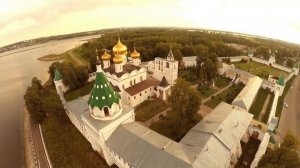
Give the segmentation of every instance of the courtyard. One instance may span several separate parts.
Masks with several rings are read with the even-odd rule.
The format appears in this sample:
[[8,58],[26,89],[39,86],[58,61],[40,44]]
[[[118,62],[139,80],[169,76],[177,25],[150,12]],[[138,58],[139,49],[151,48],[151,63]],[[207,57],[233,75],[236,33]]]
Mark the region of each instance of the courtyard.
[[268,79],[269,74],[273,76],[275,76],[279,77],[280,75],[284,75],[285,79],[288,75],[288,73],[285,73],[287,72],[275,68],[268,65],[267,65],[252,61],[248,62],[250,63],[245,63],[237,62],[232,64],[234,64],[236,68],[249,72],[264,79]]

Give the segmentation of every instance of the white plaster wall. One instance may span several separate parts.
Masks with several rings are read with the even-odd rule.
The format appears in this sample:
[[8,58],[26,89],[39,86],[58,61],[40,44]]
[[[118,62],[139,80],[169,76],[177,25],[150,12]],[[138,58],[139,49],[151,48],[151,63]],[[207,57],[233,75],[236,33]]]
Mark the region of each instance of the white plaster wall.
[[273,63],[275,64],[272,64],[272,67],[282,70],[286,72],[291,73],[292,71],[292,69],[278,64]]
[[134,107],[138,105],[148,99],[148,97],[150,97],[154,95],[156,91],[155,92],[154,87],[151,87],[137,94],[132,96],[126,93],[124,97],[124,101],[127,102],[129,106]]
[[197,63],[197,61],[183,61],[184,67],[196,67]]

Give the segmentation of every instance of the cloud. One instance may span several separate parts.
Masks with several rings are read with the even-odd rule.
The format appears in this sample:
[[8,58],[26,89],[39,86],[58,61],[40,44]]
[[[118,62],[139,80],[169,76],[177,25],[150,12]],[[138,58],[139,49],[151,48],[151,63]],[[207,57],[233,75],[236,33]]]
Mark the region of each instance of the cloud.
[[278,1],[266,0],[247,0],[243,1],[237,0],[83,0],[25,0],[12,0],[1,2],[5,0],[0,0],[0,39],[0,45],[6,44],[30,38],[92,30],[104,28],[121,27],[146,26],[169,26],[192,27],[208,28],[231,31],[234,31],[267,36],[300,42],[300,37],[294,34],[300,34],[299,22],[300,14],[297,8],[300,4],[300,2],[293,0]]

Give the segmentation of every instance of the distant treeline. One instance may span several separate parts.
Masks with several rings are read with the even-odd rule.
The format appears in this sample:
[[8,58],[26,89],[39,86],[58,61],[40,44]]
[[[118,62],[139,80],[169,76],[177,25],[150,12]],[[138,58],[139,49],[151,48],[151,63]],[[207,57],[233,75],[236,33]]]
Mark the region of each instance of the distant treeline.
[[[209,53],[213,53],[220,57],[239,56],[237,55],[247,54],[247,51],[241,51],[228,45],[233,43],[243,45],[250,49],[254,50],[255,56],[265,57],[267,60],[270,55],[269,50],[276,52],[276,58],[280,64],[289,58],[296,56],[299,51],[299,46],[281,41],[275,41],[252,37],[248,37],[236,35],[230,33],[202,30],[195,30],[189,31],[188,29],[154,28],[134,28],[130,29],[119,29],[107,30],[101,38],[82,44],[82,52],[90,61],[93,68],[96,57],[95,58],[96,53],[95,52],[97,47],[100,56],[103,52],[102,49],[107,49],[111,50],[113,46],[117,43],[118,35],[121,39],[122,43],[126,45],[129,52],[133,50],[134,44],[137,50],[141,53],[141,57],[142,61],[147,61],[152,60],[156,57],[166,57],[171,43],[175,59],[181,60],[183,56],[192,56],[201,54],[203,48],[207,48]],[[110,54],[113,56],[112,51]]]

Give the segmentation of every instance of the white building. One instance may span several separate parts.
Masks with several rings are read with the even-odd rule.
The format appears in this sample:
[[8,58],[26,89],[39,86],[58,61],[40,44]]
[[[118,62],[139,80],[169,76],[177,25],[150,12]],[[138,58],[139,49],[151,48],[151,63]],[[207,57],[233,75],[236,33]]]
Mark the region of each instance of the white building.
[[148,70],[152,72],[153,72],[153,76],[154,78],[159,80],[160,81],[162,80],[164,76],[170,85],[174,85],[176,78],[177,80],[178,74],[178,61],[174,59],[174,57],[171,48],[170,49],[170,50],[166,59],[165,59],[158,57],[153,61],[149,61],[148,64]]
[[153,78],[148,76],[147,71],[145,67],[140,65],[140,53],[136,51],[135,46],[133,51],[130,55],[132,62],[127,62],[127,47],[121,43],[120,38],[117,44],[113,48],[113,52],[115,56],[113,59],[114,64],[111,64],[111,56],[105,51],[101,57],[103,64],[103,70],[105,73],[105,75],[116,91],[118,91],[122,96],[122,101],[127,105],[133,107],[152,97],[160,97],[165,101],[168,93],[169,94],[168,90],[170,86],[166,86],[166,90],[158,86],[162,81],[165,76],[169,84],[173,85],[178,75],[178,61],[174,60],[174,58],[171,49],[166,59],[160,58],[155,58],[155,62],[159,63],[154,65],[154,71]]
[[240,107],[248,111],[249,111],[250,108],[260,88],[262,83],[262,79],[259,77],[255,76],[255,77],[250,78],[247,83],[243,89],[233,101],[232,104],[233,105]]
[[186,56],[188,57],[184,57],[183,56],[182,61],[181,63],[184,68],[192,67],[196,67],[197,65],[197,56]]

